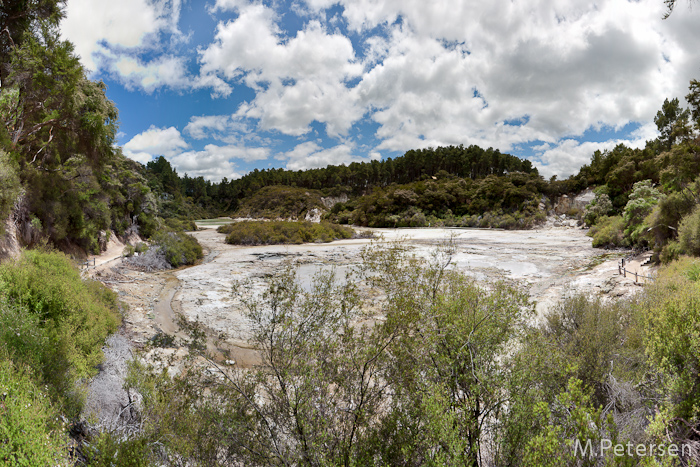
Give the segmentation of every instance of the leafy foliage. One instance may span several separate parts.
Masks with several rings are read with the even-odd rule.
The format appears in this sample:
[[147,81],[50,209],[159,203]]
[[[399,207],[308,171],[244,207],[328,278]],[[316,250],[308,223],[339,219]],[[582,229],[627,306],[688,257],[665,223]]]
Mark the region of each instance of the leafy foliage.
[[421,227],[431,225],[445,225],[514,228],[528,228],[544,219],[544,213],[538,209],[545,183],[537,176],[521,174],[512,174],[507,176],[498,177],[493,175],[474,181],[467,179],[449,178],[444,180],[415,182],[407,185],[393,185],[386,188],[377,188],[370,194],[346,203],[334,206],[329,217],[338,221],[374,227]]
[[175,268],[186,265],[192,265],[198,260],[203,258],[203,251],[201,246],[195,238],[183,232],[166,230],[152,236],[150,248],[143,243],[138,243],[135,247],[127,245],[124,251],[124,263],[135,269],[150,272],[165,269]]
[[[691,245],[690,227],[692,222],[689,218],[685,225],[685,241],[681,243],[678,233],[683,219],[689,216],[700,202],[700,183],[696,180],[700,167],[700,146],[697,105],[700,100],[700,86],[693,79],[686,99],[690,104],[690,109],[682,109],[678,99],[666,100],[655,119],[661,135],[657,140],[649,141],[644,149],[631,149],[619,144],[614,150],[594,153],[590,164],[583,167],[574,178],[588,185],[598,185],[597,192],[609,194],[612,205],[603,216],[593,202],[587,214],[587,222],[601,224],[592,231],[595,246],[629,245],[639,248],[653,248],[655,252],[654,258],[671,261],[687,247],[688,252],[695,251]],[[612,214],[621,214],[625,222],[619,222]],[[616,219],[613,226],[611,219]]]
[[598,192],[593,200],[585,207],[584,218],[586,224],[590,225],[594,224],[600,217],[607,216],[612,210],[613,206],[607,193],[602,192]]
[[201,259],[203,255],[202,247],[195,238],[182,232],[158,232],[152,239],[155,248],[158,248],[168,262],[173,267],[178,267],[183,265],[194,264],[196,260]]
[[625,236],[635,243],[641,243],[642,238],[650,226],[646,225],[644,221],[648,214],[650,214],[654,206],[666,196],[653,187],[650,180],[645,180],[634,184],[633,189],[629,196],[629,199],[624,209],[624,217],[626,224]]
[[629,241],[625,239],[623,233],[625,222],[621,216],[616,216],[610,217],[604,216],[597,221],[597,223],[589,230],[589,235],[593,237],[592,245],[595,247],[623,247],[629,245]]
[[378,304],[387,320],[376,325],[360,325],[360,300],[355,285],[359,280],[338,281],[332,273],[317,275],[311,292],[304,291],[295,281],[293,268],[271,280],[270,287],[260,299],[242,299],[253,330],[250,343],[261,352],[262,366],[249,370],[213,368],[222,377],[213,379],[192,367],[185,377],[169,380],[165,374],[148,375],[140,367],[132,375],[132,383],[143,394],[150,439],[161,439],[191,462],[206,465],[288,465],[403,465],[473,463],[491,449],[485,446],[492,433],[491,417],[507,408],[506,400],[499,396],[500,387],[512,374],[509,359],[497,358],[519,337],[529,310],[525,294],[501,282],[488,291],[461,274],[449,269],[450,249],[438,254],[430,266],[403,254],[400,244],[387,251],[377,250],[366,252],[366,270],[359,275],[388,298]]
[[72,393],[76,379],[93,375],[102,358],[101,348],[107,335],[115,330],[120,321],[116,294],[96,282],[83,282],[76,268],[64,254],[53,251],[47,252],[35,250],[24,252],[18,260],[0,265],[0,295],[10,306],[4,308],[0,317],[3,323],[1,335],[3,344],[11,350],[11,355],[32,368],[54,392],[51,397],[68,405],[67,410],[77,409],[79,404]]
[[[489,176],[499,178],[509,174],[522,173],[539,180],[536,170],[530,162],[498,151],[491,148],[485,150],[476,146],[451,146],[409,151],[403,156],[392,159],[298,171],[279,169],[260,170],[256,169],[239,179],[230,181],[226,179],[214,184],[199,177],[194,179],[187,176],[180,178],[164,157],[148,163],[146,171],[152,190],[160,196],[168,212],[167,216],[187,216],[204,210],[211,216],[226,212],[236,211],[238,216],[277,218],[300,217],[312,207],[322,207],[320,196],[350,196],[356,198],[369,193],[374,188],[385,188],[394,184],[406,184],[418,181],[457,177],[469,180],[478,180]],[[189,211],[180,208],[190,206]]]
[[0,344],[0,466],[5,467],[51,465],[60,465],[65,457],[63,450],[67,437],[57,422],[57,413],[47,397],[40,389],[26,369],[13,363],[4,348]]
[[[297,284],[293,268],[272,279],[263,295],[234,295],[245,308],[252,330],[249,344],[260,352],[262,365],[251,369],[218,366],[198,351],[192,366],[173,378],[134,362],[128,384],[143,395],[143,432],[124,443],[124,454],[154,460],[165,449],[171,461],[196,465],[544,465],[556,466],[631,465],[668,461],[691,465],[697,458],[640,457],[626,449],[621,457],[610,451],[590,458],[577,451],[590,441],[595,450],[603,439],[621,445],[684,443],[699,446],[694,434],[700,425],[697,379],[698,359],[696,320],[699,266],[687,258],[663,271],[638,302],[610,304],[580,296],[570,297],[535,323],[526,294],[503,282],[484,287],[449,267],[453,248],[448,243],[427,262],[408,255],[400,243],[363,252],[363,268],[344,282],[328,272],[318,275],[310,292]],[[368,286],[373,298],[365,301],[358,291]],[[118,442],[104,452],[121,453]],[[234,290],[246,291],[246,283]]]
[[670,430],[679,443],[697,439],[691,428],[700,426],[700,389],[697,383],[700,373],[700,337],[697,326],[692,325],[700,319],[700,289],[697,282],[698,265],[696,260],[684,258],[659,273],[657,281],[650,288],[644,303],[648,310],[646,314],[646,350],[651,361],[660,373],[663,383],[663,402],[658,418],[665,421],[666,430]]
[[[15,201],[19,196],[20,192],[20,185],[18,176],[12,162],[7,153],[0,149],[0,220],[7,219],[14,205]],[[0,235],[4,233],[4,225],[0,222]]]

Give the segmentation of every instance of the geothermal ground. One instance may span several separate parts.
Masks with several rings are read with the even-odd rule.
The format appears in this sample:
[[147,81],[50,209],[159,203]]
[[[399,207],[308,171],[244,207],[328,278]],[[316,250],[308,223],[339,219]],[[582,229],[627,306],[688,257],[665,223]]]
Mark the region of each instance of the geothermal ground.
[[[187,352],[181,345],[188,338],[181,328],[182,323],[198,322],[208,337],[208,347],[220,362],[234,363],[244,368],[258,363],[257,353],[247,345],[247,325],[240,302],[235,300],[232,291],[235,284],[243,285],[245,294],[255,294],[265,289],[267,279],[279,273],[290,263],[296,268],[298,281],[307,291],[316,272],[332,267],[340,278],[359,264],[361,251],[373,241],[379,243],[400,240],[418,255],[428,258],[438,245],[452,238],[456,248],[452,266],[482,281],[512,279],[528,290],[536,305],[538,319],[558,301],[570,294],[585,293],[606,300],[630,296],[642,289],[628,272],[626,278],[618,273],[618,261],[627,257],[627,269],[649,275],[648,268],[640,265],[647,257],[632,255],[630,251],[612,251],[593,248],[585,230],[573,227],[547,227],[536,230],[516,231],[452,228],[394,229],[371,229],[380,239],[343,240],[330,243],[247,247],[228,245],[209,223],[202,223],[203,230],[191,233],[204,247],[206,256],[202,264],[173,271],[150,273],[129,270],[113,253],[120,247],[114,246],[102,261],[98,258],[90,275],[110,286],[129,307],[122,334],[134,347],[146,350],[144,360],[169,366],[169,371],[178,372],[177,360]],[[147,345],[155,337],[164,335],[175,336],[174,344],[161,347]],[[116,391],[120,378],[115,371],[113,386]],[[102,407],[101,412],[109,412],[109,407]]]
[[[180,318],[201,323],[211,336],[223,336],[225,343],[236,348],[240,364],[254,361],[254,352],[246,352],[247,326],[240,303],[234,300],[232,291],[235,284],[242,284],[248,294],[254,294],[264,289],[268,278],[277,274],[290,262],[296,268],[298,280],[304,288],[309,289],[314,274],[323,269],[334,268],[340,277],[359,265],[361,253],[373,240],[357,239],[315,244],[246,247],[229,245],[224,242],[224,236],[211,227],[192,233],[205,248],[206,258],[201,264],[175,271],[148,273],[129,270],[116,260],[97,267],[92,274],[114,289],[130,307],[126,322],[126,330],[138,347],[160,332],[182,339],[187,336],[179,329]],[[555,303],[569,294],[582,293],[599,296],[605,300],[630,295],[641,289],[629,274],[626,278],[618,274],[618,261],[627,255],[627,268],[646,273],[646,267],[639,267],[642,258],[632,258],[629,251],[608,251],[593,248],[585,230],[571,227],[549,227],[537,230],[513,231],[449,228],[400,229],[372,229],[379,238],[375,243],[401,240],[418,255],[428,258],[438,245],[452,238],[456,249],[453,259],[454,267],[482,281],[512,279],[528,289],[540,316]]]

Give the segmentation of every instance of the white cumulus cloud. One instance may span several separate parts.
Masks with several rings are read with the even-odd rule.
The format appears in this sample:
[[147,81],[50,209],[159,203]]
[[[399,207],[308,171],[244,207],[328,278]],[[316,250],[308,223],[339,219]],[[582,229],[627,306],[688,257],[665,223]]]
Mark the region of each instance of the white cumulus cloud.
[[180,153],[189,146],[175,127],[163,128],[158,128],[152,125],[149,129],[135,136],[123,146],[125,156],[145,164],[157,156],[172,157]]
[[289,170],[301,170],[324,167],[328,165],[333,165],[348,164],[354,162],[369,161],[366,159],[360,158],[353,155],[354,147],[350,144],[341,144],[325,149],[313,141],[301,143],[290,151],[277,155],[277,159],[287,161],[286,168]]

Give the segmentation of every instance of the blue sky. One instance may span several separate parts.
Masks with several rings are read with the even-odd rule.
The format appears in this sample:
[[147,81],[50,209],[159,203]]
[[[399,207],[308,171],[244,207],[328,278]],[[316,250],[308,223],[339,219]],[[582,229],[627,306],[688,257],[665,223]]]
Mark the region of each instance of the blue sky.
[[543,176],[567,176],[589,161],[593,151],[624,143],[638,148],[657,135],[653,119],[665,98],[684,97],[690,79],[700,79],[700,12],[681,3],[668,20],[662,20],[663,0],[495,0],[488,2],[469,0],[304,0],[280,1],[216,0],[122,0],[118,2],[68,0],[62,34],[74,44],[92,78],[104,80],[120,112],[119,142],[127,156],[144,163],[162,154],[182,173],[214,180],[237,178],[255,168],[281,167],[299,169],[398,156],[410,149],[453,144],[488,146],[532,160]]

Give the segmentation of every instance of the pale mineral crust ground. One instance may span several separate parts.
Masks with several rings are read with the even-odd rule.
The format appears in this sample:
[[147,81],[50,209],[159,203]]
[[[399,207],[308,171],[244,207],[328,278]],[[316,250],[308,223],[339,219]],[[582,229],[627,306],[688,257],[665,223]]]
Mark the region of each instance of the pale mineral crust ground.
[[[181,328],[179,319],[201,323],[208,337],[208,348],[220,362],[248,367],[259,362],[258,354],[247,344],[248,328],[243,308],[231,293],[235,284],[244,284],[244,293],[255,294],[264,290],[268,278],[280,273],[290,261],[296,268],[298,281],[308,290],[315,272],[333,267],[341,277],[359,264],[361,251],[371,243],[368,239],[343,240],[330,243],[244,247],[225,244],[223,235],[211,227],[192,233],[204,247],[206,256],[202,264],[177,270],[148,273],[129,270],[116,258],[116,246],[108,251],[88,273],[117,292],[128,308],[120,334],[134,347],[145,351],[144,360],[169,367],[171,372],[179,371],[178,360],[187,353],[182,346],[188,336]],[[630,251],[610,251],[593,248],[585,230],[573,227],[548,227],[536,230],[515,231],[451,228],[393,229],[372,229],[385,243],[401,239],[417,255],[428,258],[438,245],[451,238],[455,246],[454,267],[482,281],[489,282],[500,279],[513,280],[527,289],[536,305],[538,319],[557,302],[568,295],[583,293],[606,300],[632,296],[642,288],[631,274],[619,275],[618,262],[626,256],[628,270],[649,274],[649,268],[641,265],[647,256],[641,255],[634,257]],[[123,370],[112,372],[109,380],[99,379],[98,387],[116,389],[123,377]],[[148,343],[164,333],[175,337],[174,345],[155,348]],[[112,352],[107,346],[105,368],[116,368],[110,358],[130,355],[130,351]],[[115,407],[100,407],[102,414],[119,409],[119,403],[114,402]]]

